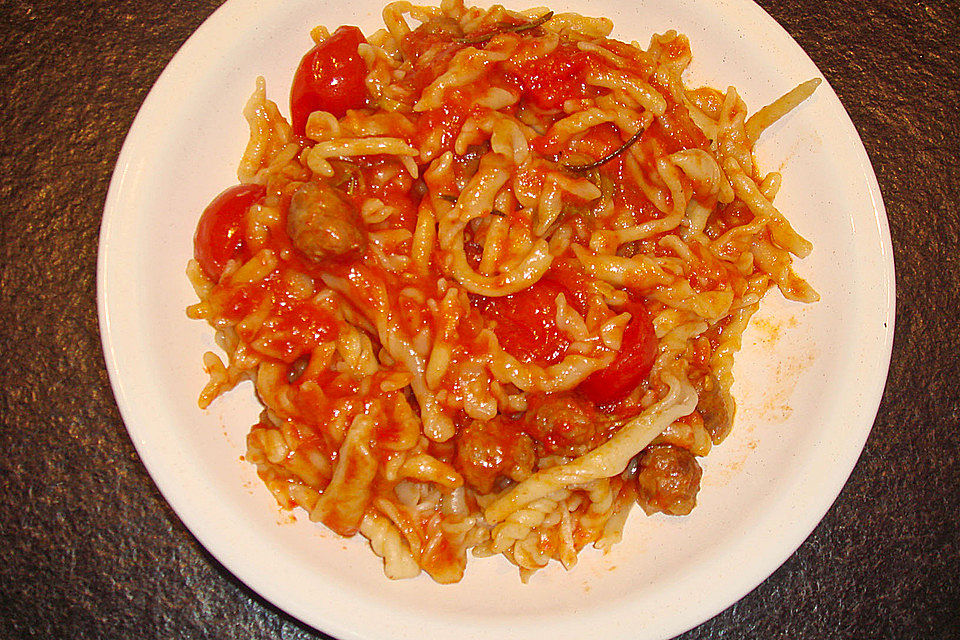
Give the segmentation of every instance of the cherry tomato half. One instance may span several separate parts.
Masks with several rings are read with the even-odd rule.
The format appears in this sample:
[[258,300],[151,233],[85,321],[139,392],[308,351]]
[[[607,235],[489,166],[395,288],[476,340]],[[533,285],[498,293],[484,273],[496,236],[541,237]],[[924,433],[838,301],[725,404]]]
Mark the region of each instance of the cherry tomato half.
[[542,279],[531,287],[504,297],[483,299],[479,305],[483,316],[497,323],[494,331],[502,348],[522,362],[544,365],[554,364],[563,358],[570,344],[569,338],[561,332],[556,323],[556,296],[562,292],[569,301],[572,295],[566,288],[552,280]]
[[621,400],[647,378],[657,355],[657,341],[651,318],[643,304],[635,302],[628,305],[625,310],[631,314],[631,318],[624,331],[620,350],[612,363],[605,369],[593,373],[578,386],[578,390],[598,406],[608,406]]
[[262,200],[266,192],[265,186],[255,184],[235,185],[222,192],[209,204],[200,217],[194,237],[194,256],[208,277],[218,281],[226,264],[230,259],[239,256],[244,246],[242,228],[244,214],[251,205]]
[[309,51],[302,59],[293,79],[290,98],[293,132],[303,137],[307,120],[311,113],[318,110],[328,111],[338,118],[344,116],[347,110],[364,106],[368,95],[364,80],[367,73],[366,64],[356,50],[360,43],[366,42],[362,33],[356,26],[341,26],[332,35]]

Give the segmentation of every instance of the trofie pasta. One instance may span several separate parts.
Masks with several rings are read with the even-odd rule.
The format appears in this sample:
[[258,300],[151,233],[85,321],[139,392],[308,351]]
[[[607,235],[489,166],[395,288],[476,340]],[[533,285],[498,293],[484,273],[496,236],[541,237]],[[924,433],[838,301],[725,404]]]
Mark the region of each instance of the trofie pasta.
[[728,434],[733,420],[732,365],[743,331],[767,290],[775,286],[788,299],[811,303],[818,294],[791,269],[792,256],[805,257],[812,249],[772,204],[781,176],[758,169],[751,150],[764,129],[814,92],[817,79],[803,84],[751,117],[735,89],[687,88],[680,77],[692,56],[687,38],[672,31],[654,37],[647,48],[610,39],[611,21],[541,10],[468,9],[458,0],[446,0],[438,8],[396,1],[383,9],[385,28],[366,36],[354,27],[312,31],[316,46],[300,61],[290,93],[290,119],[285,119],[260,78],[245,111],[252,132],[238,171],[240,184],[220,194],[201,215],[187,272],[199,298],[187,315],[210,322],[226,358],[208,352],[202,361],[211,378],[199,397],[201,407],[248,378],[265,408],[247,438],[247,458],[283,508],[300,508],[341,536],[366,536],[391,579],[426,573],[443,584],[462,579],[468,556],[503,555],[518,566],[523,580],[555,559],[569,569],[587,544],[604,549],[617,542],[634,503],[647,513],[686,514],[695,506],[702,471],[697,461]]

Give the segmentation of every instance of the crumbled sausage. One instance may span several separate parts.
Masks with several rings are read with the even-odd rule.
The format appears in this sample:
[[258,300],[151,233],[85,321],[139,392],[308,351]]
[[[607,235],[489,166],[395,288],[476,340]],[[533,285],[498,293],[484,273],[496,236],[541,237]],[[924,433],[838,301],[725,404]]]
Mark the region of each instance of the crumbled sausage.
[[457,439],[457,449],[454,465],[468,484],[483,493],[491,492],[498,479],[505,477],[518,481],[530,476],[535,460],[533,441],[526,435],[518,431],[514,422],[508,418],[499,417],[489,422],[472,421],[462,430]]
[[648,447],[641,453],[639,461],[639,471],[636,478],[638,493],[637,501],[647,514],[661,512],[672,515],[688,515],[696,504],[696,496],[699,490],[702,471],[694,455],[685,449],[671,445],[653,445]]
[[697,409],[703,419],[704,426],[708,432],[714,444],[719,444],[728,434],[732,428],[733,408],[721,392],[718,381],[713,375],[707,374],[697,383],[699,398]]
[[287,230],[294,246],[314,261],[320,262],[361,254],[367,245],[367,234],[356,206],[338,189],[321,182],[310,182],[298,189],[291,198],[287,222]]
[[540,444],[545,453],[572,456],[581,456],[601,443],[606,428],[610,423],[610,419],[598,411],[591,401],[574,394],[560,393],[532,397],[528,404],[528,410],[524,417],[528,433]]

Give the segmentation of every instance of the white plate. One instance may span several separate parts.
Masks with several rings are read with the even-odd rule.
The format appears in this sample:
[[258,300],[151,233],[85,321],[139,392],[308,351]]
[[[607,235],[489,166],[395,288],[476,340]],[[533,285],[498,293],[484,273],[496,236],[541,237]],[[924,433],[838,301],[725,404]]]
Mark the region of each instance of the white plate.
[[[858,457],[875,416],[888,368],[894,321],[893,257],[880,193],[862,144],[834,92],[824,83],[803,106],[763,135],[756,154],[763,168],[782,171],[785,183],[776,203],[816,248],[797,268],[821,292],[822,302],[808,306],[786,303],[773,291],[746,335],[736,366],[739,414],[733,435],[704,460],[704,482],[698,506],[688,518],[644,517],[638,509],[628,522],[623,542],[607,555],[587,549],[571,573],[552,565],[524,585],[506,560],[471,558],[463,582],[443,587],[426,577],[393,583],[382,576],[380,562],[361,539],[344,540],[301,516],[282,514],[249,465],[240,461],[247,431],[260,410],[247,383],[203,412],[195,401],[205,382],[200,356],[214,345],[209,327],[186,318],[183,309],[195,299],[184,273],[199,212],[222,189],[236,182],[235,169],[248,135],[241,111],[258,75],[266,76],[268,95],[285,109],[290,80],[315,24],[357,24],[368,33],[379,26],[381,5],[375,0],[347,2],[230,0],[197,30],[167,67],[141,108],[122,149],[106,203],[99,257],[99,310],[106,359],[118,403],[132,439],[158,487],[191,531],[224,565],[257,592],[304,622],[342,639],[506,638],[666,638],[696,625],[738,600],[777,568],[811,532],[840,491]],[[695,58],[687,83],[737,87],[753,111],[801,81],[821,75],[799,46],[760,8],[746,0],[654,0],[562,0],[550,8],[612,17],[617,37],[646,44],[654,31],[677,29],[689,35]]]

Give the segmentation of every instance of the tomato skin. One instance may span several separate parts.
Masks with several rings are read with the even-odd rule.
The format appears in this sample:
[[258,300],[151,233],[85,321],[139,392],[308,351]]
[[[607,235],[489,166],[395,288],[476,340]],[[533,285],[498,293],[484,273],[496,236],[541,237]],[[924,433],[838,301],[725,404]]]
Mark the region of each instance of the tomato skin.
[[542,366],[553,364],[563,359],[570,344],[569,338],[561,332],[556,323],[556,298],[559,293],[564,293],[567,300],[571,300],[571,294],[564,286],[552,280],[543,279],[530,287],[505,297],[483,299],[479,305],[483,316],[497,323],[494,331],[502,348],[522,362],[538,364]]
[[612,363],[605,369],[593,373],[578,386],[578,390],[597,406],[608,406],[616,403],[623,399],[649,375],[657,354],[657,340],[650,315],[642,303],[634,302],[629,304],[625,310],[631,314],[631,318],[624,331],[620,350]]
[[194,256],[207,276],[215,281],[219,279],[226,264],[230,259],[238,256],[244,247],[242,228],[244,214],[251,205],[262,200],[266,193],[265,186],[254,184],[246,184],[233,186],[222,192],[206,207],[199,220],[194,237]]
[[553,282],[561,287],[567,303],[585,318],[589,309],[588,282],[587,277],[579,263],[569,258],[562,258],[555,260],[544,280]]
[[342,117],[348,109],[362,108],[366,102],[368,95],[364,80],[367,73],[366,64],[357,52],[358,45],[367,41],[358,27],[341,26],[332,35],[309,51],[302,59],[296,71],[292,85],[290,99],[292,125],[295,135],[304,136],[307,119],[312,112],[319,110],[328,111],[338,118]]

